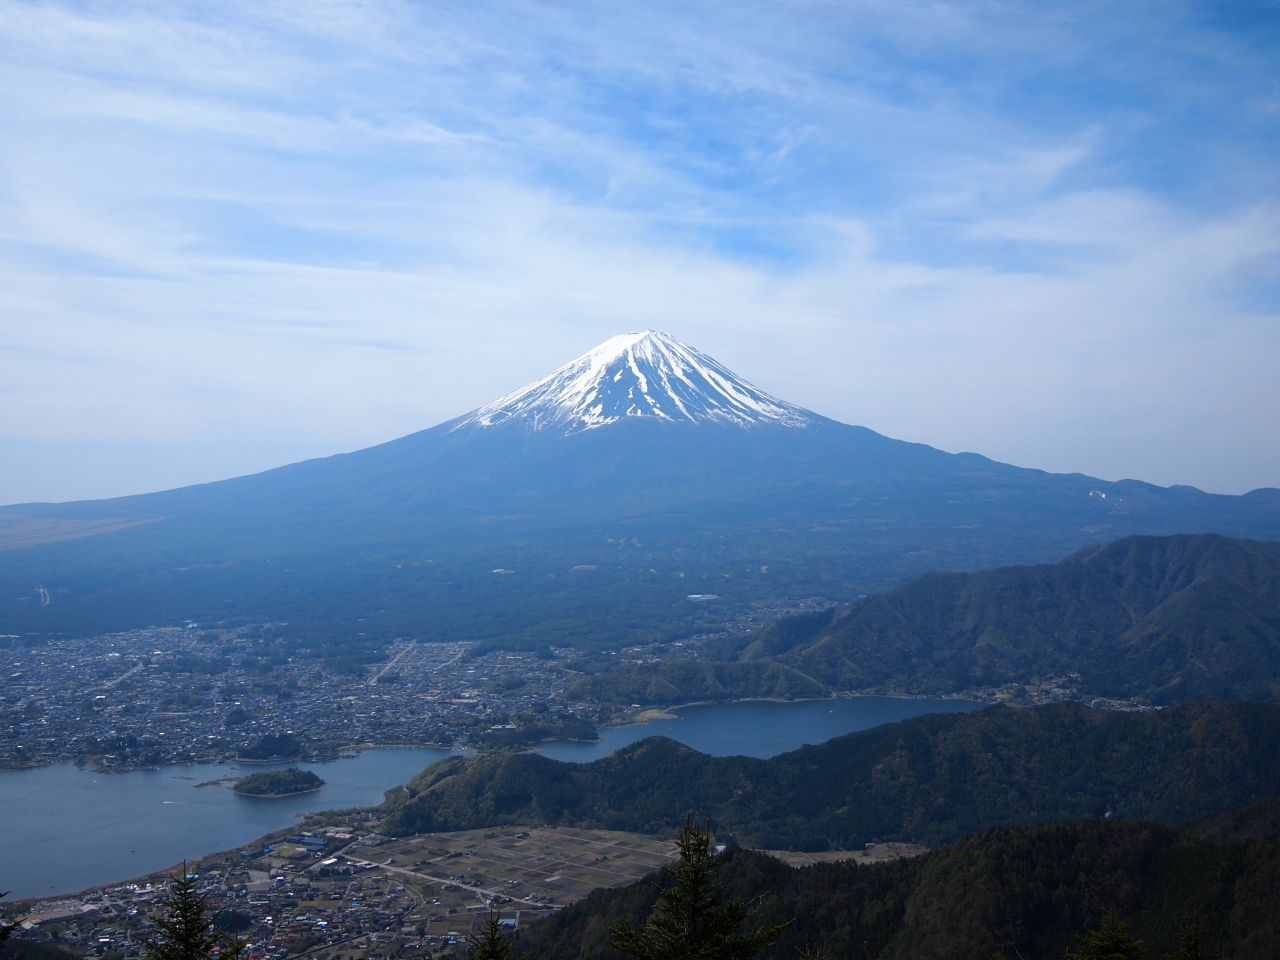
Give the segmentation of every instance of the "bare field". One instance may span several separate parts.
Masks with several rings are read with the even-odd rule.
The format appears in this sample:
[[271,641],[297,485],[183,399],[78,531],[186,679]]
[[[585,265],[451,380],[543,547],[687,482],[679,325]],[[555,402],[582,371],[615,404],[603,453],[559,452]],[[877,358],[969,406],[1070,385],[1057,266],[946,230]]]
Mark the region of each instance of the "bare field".
[[571,903],[598,888],[626,885],[654,871],[675,857],[673,841],[614,831],[534,827],[478,830],[424,835],[387,842],[376,848],[377,856],[365,861],[378,864],[380,869],[436,886],[452,885],[488,898],[497,895],[528,902],[540,897],[561,904]]
[[155,522],[155,518],[107,518],[79,520],[5,515],[0,515],[0,550],[13,550],[60,541],[83,538],[116,531],[145,523]]
[[[370,850],[354,850],[345,858],[413,891],[423,905],[405,922],[420,926],[419,937],[438,951],[463,948],[462,938],[486,918],[490,901],[507,921],[523,926],[598,889],[624,886],[643,878],[675,858],[676,850],[673,841],[624,832],[567,828],[512,828],[422,835],[383,843]],[[876,862],[918,855],[928,848],[912,844],[886,843],[865,850],[812,853],[762,851],[795,867],[834,861]],[[359,957],[348,943],[332,951],[317,951],[314,956]]]
[[[485,919],[491,901],[505,919],[523,925],[582,898],[597,889],[622,886],[635,882],[675,858],[673,841],[614,831],[532,827],[480,830],[422,835],[349,850],[341,859],[365,868],[364,877],[380,875],[412,892],[421,906],[404,919],[422,943],[446,950]],[[358,945],[349,942],[330,950],[315,950],[312,956],[360,956]]]
[[[212,910],[234,909],[253,945],[246,957],[303,960],[378,960],[415,957],[459,957],[467,951],[466,939],[496,908],[504,925],[523,927],[600,889],[630,885],[672,861],[677,853],[673,840],[631,833],[561,827],[512,827],[425,835],[391,840],[364,829],[378,825],[374,818],[352,823],[302,831],[304,838],[269,835],[248,846],[181,865],[201,878]],[[27,918],[46,922],[53,936],[88,925],[88,937],[126,951],[139,942],[175,867],[169,871],[73,897],[31,904]],[[794,867],[841,860],[868,863],[918,855],[925,847],[887,842],[864,850],[815,853],[763,851]]]

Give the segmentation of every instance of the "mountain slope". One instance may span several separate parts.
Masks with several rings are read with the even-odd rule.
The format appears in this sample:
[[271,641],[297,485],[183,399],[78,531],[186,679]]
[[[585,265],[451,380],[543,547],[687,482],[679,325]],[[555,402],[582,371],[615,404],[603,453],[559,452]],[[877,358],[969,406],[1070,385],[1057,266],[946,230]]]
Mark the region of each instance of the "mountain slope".
[[[1083,690],[1096,695],[1116,697],[1145,696],[1160,704],[1180,699],[1242,696],[1254,699],[1280,699],[1280,544],[1205,536],[1135,537],[1082,551],[1057,564],[997,569],[970,574],[934,574],[871,599],[858,607],[832,611],[829,623],[798,643],[794,634],[773,647],[780,663],[845,689],[897,685],[915,692],[940,692],[1077,673]],[[756,639],[740,656],[747,659],[766,654],[781,631]]]
[[674,828],[688,811],[713,818],[718,831],[753,846],[774,849],[855,849],[872,840],[943,843],[990,826],[1111,815],[1176,823],[1234,808],[1257,798],[1280,793],[1280,705],[1214,702],[1184,704],[1157,712],[1135,713],[1092,710],[1076,704],[1056,704],[1028,710],[994,706],[978,713],[924,716],[848,735],[768,759],[709,757],[661,737],[650,738],[589,764],[562,763],[533,754],[449,758],[425,769],[408,784],[408,800],[385,821],[386,832],[404,834],[478,828],[510,823],[549,823],[651,832]]
[[[971,454],[955,455],[832,421],[770,397],[705,356],[661,334],[618,337],[547,378],[467,416],[377,447],[212,484],[108,501],[0,507],[0,547],[7,524],[12,549],[0,551],[0,632],[15,634],[89,633],[191,619],[288,621],[300,646],[316,650],[370,646],[394,636],[486,639],[506,644],[561,642],[613,645],[698,631],[736,607],[780,597],[816,594],[844,598],[893,586],[925,571],[1047,561],[1119,534],[1212,530],[1235,536],[1280,537],[1280,490],[1237,497],[1021,469]],[[717,593],[724,603],[695,609],[684,598],[691,593]]]
[[751,636],[711,646],[699,660],[671,658],[660,663],[626,666],[574,682],[566,693],[574,699],[625,704],[662,705],[739,697],[814,697],[837,691],[892,692],[934,695],[1046,682],[1079,696],[1147,700],[1156,703],[1215,698],[1280,699],[1280,544],[1232,539],[1211,534],[1129,538],[1082,551],[1057,564],[1006,567],[969,574],[931,574],[858,603],[779,620]]
[[[720,878],[724,895],[755,902],[755,923],[789,923],[775,944],[761,955],[762,960],[784,960],[817,943],[832,957],[873,957],[883,960],[985,960],[994,956],[1059,957],[1110,910],[1146,945],[1150,957],[1170,956],[1177,949],[1179,929],[1200,911],[1210,955],[1238,958],[1271,958],[1280,934],[1280,913],[1273,907],[1280,884],[1280,837],[1272,836],[1230,844],[1206,843],[1147,822],[1093,821],[993,829],[911,859],[867,865],[832,863],[795,869],[762,854],[731,848],[725,856]],[[537,960],[620,960],[624,956],[608,946],[609,930],[615,923],[642,924],[656,901],[657,891],[646,879],[625,888],[600,891],[517,934],[517,948]]]

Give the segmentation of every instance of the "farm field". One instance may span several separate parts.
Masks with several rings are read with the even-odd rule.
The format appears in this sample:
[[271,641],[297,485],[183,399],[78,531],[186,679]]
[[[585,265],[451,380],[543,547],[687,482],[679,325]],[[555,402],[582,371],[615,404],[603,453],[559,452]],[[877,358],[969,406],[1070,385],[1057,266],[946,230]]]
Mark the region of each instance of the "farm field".
[[[402,935],[436,951],[460,945],[463,937],[486,918],[490,901],[501,911],[503,921],[515,926],[527,924],[600,888],[622,887],[646,876],[675,857],[675,844],[669,840],[616,831],[531,827],[429,834],[385,842],[372,849],[362,846],[337,859],[363,869],[366,878],[378,875],[405,888],[421,905],[405,917]],[[315,957],[359,957],[361,944],[349,942],[313,952]]]

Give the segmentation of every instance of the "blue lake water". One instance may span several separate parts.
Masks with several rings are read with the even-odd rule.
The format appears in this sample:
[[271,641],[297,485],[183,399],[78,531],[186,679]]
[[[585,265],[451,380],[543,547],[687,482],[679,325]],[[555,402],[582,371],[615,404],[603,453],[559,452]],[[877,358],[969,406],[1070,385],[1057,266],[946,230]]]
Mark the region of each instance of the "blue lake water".
[[0,855],[0,890],[12,890],[9,900],[73,891],[146,874],[198,856],[244,844],[264,834],[290,826],[302,812],[379,804],[386,790],[403,783],[428,764],[449,755],[443,750],[421,749],[369,749],[354,757],[321,764],[296,764],[316,772],[327,784],[317,792],[270,800],[239,797],[226,785],[196,787],[201,782],[290,765],[184,765],[104,775],[69,763],[29,770],[0,771],[0,809],[3,813],[3,851]]
[[[287,827],[303,812],[380,804],[384,791],[405,782],[425,766],[448,755],[444,750],[420,749],[374,749],[326,764],[297,764],[322,776],[327,785],[317,792],[273,800],[243,798],[232,793],[228,785],[197,787],[202,782],[273,768],[260,765],[190,765],[103,775],[71,764],[19,771],[0,771],[0,810],[3,816],[3,847],[0,851],[0,890],[12,890],[11,900],[69,892],[139,876],[205,854],[242,845],[266,833]],[[675,718],[603,730],[601,743],[551,743],[539,749],[545,755],[566,761],[588,762],[650,735],[665,735],[709,754],[766,757],[844,734],[930,712],[958,712],[982,706],[968,701],[861,697],[849,699],[782,703],[753,702],[680,708]]]
[[837,736],[928,713],[961,712],[977,709],[984,704],[964,700],[922,699],[866,696],[845,699],[790,702],[754,701],[684,707],[673,711],[676,719],[660,719],[601,731],[602,743],[555,742],[542,745],[538,751],[557,760],[587,763],[643,738],[656,735],[667,736],[702,752],[717,756],[741,755],[766,758],[809,744],[819,744]]

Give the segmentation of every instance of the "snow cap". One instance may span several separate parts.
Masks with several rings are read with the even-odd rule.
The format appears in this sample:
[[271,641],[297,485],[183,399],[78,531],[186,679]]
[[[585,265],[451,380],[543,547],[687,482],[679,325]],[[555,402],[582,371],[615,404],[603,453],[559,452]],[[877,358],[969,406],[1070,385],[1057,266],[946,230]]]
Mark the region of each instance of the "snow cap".
[[803,428],[813,418],[806,411],[762,392],[709,357],[665,333],[650,331],[617,335],[544,378],[476,410],[460,420],[454,429],[488,428],[519,424],[534,431],[551,430],[567,435],[603,427],[627,418],[641,417],[667,421],[711,422],[748,427],[765,423]]

